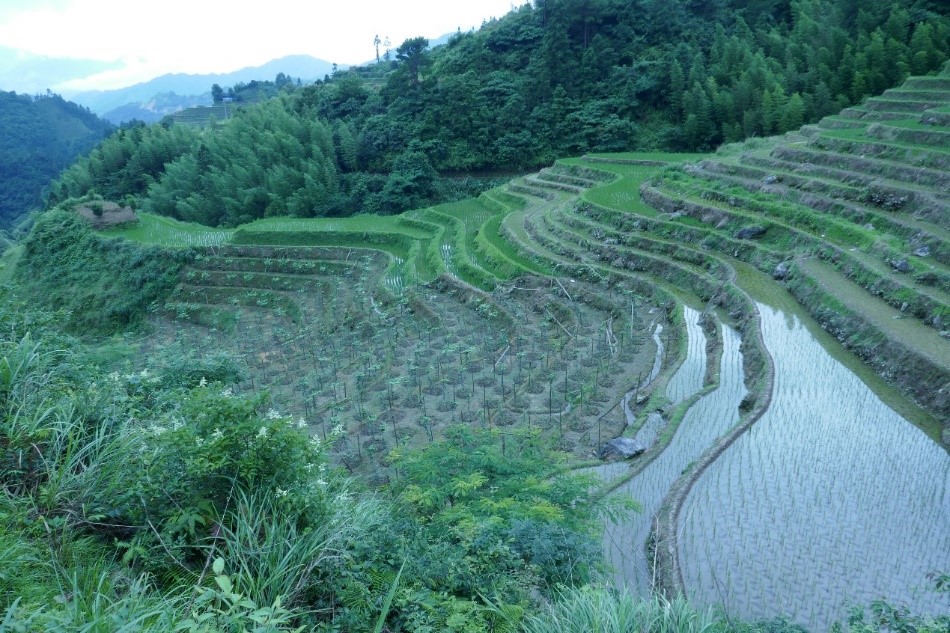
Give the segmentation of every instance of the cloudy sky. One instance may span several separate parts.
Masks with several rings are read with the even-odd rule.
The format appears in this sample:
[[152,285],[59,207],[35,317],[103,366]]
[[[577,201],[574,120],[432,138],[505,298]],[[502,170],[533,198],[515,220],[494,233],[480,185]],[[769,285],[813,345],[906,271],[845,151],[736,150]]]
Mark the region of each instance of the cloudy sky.
[[373,38],[389,36],[394,48],[406,38],[421,35],[434,38],[458,29],[467,30],[493,17],[500,17],[526,0],[266,0],[252,3],[241,0],[165,0],[147,3],[141,0],[0,0],[0,89],[33,93],[48,88],[65,93],[88,89],[106,89],[127,86],[168,72],[207,73],[228,72],[291,54],[307,54],[343,65],[364,62],[374,58]]

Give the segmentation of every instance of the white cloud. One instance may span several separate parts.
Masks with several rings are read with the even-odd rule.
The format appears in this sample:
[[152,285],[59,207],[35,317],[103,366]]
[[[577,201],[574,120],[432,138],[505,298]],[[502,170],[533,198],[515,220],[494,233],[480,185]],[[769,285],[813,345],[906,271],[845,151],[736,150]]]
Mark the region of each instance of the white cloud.
[[19,2],[21,11],[15,13],[7,6],[0,15],[0,45],[48,56],[124,62],[125,70],[110,71],[95,80],[101,82],[134,81],[169,72],[209,73],[230,71],[290,54],[306,54],[342,64],[361,63],[374,57],[373,36],[389,37],[394,47],[407,38],[419,35],[435,37],[451,31],[479,26],[486,19],[503,15],[524,0],[482,0],[471,2],[423,0],[342,2],[319,0],[270,0],[253,4],[232,0],[164,0],[161,4],[149,3],[147,11],[135,0],[52,0],[43,3]]

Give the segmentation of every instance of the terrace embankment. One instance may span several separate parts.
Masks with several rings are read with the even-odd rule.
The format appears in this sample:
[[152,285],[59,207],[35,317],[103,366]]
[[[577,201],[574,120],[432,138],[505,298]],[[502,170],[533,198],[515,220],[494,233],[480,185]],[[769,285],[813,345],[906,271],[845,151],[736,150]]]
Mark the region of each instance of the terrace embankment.
[[[791,292],[801,307],[842,344],[920,408],[913,418],[930,429],[943,423],[943,438],[950,436],[950,245],[947,221],[950,216],[947,171],[950,161],[950,129],[934,113],[950,99],[945,72],[937,78],[912,78],[900,89],[793,134],[728,146],[697,164],[668,169],[639,185],[642,200],[659,212],[652,215],[636,208],[621,215],[592,208],[586,215],[597,221],[608,220],[643,239],[645,234],[665,241],[676,235],[684,246],[697,248],[709,258],[733,257],[771,275]],[[595,199],[597,189],[586,195]]]
[[[686,466],[686,470],[670,486],[653,520],[652,529],[648,542],[648,556],[654,560],[654,590],[668,596],[685,595],[686,591],[679,559],[678,526],[684,500],[703,472],[738,439],[756,423],[770,407],[775,378],[775,362],[765,346],[761,331],[761,315],[746,322],[744,329],[744,347],[746,353],[737,360],[723,354],[723,374],[733,369],[726,366],[727,359],[743,369],[743,377],[748,376],[748,365],[742,362],[744,357],[752,358],[758,368],[756,382],[750,383],[744,379],[740,382],[743,395],[735,406],[737,414],[754,402],[754,406],[743,413],[731,428],[727,425],[720,429],[721,435],[712,435],[709,439],[708,448]],[[754,398],[745,399],[746,384],[754,384]]]

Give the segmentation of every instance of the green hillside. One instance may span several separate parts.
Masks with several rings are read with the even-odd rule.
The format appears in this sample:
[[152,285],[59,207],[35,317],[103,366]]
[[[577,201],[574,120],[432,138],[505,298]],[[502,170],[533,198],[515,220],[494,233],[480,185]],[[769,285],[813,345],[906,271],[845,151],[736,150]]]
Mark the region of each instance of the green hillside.
[[[121,129],[61,174],[29,234],[0,258],[0,623],[1,631],[233,631],[789,633],[946,633],[950,628],[950,519],[945,508],[950,479],[950,31],[944,6],[926,2],[643,2],[547,0],[522,7],[433,51],[410,39],[392,59],[245,108],[210,128],[182,121]],[[134,208],[135,221],[96,230],[92,224],[108,200]]]
[[88,111],[55,95],[35,97],[0,91],[0,207],[0,228],[10,230],[28,212],[42,206],[42,193],[53,178],[74,161],[78,155],[88,152],[104,137],[112,131],[112,126]]
[[[395,57],[306,86],[283,85],[279,96],[255,106],[237,102],[183,111],[144,139],[130,135],[111,137],[89,161],[76,163],[53,187],[50,205],[94,192],[111,200],[133,196],[139,208],[188,221],[231,226],[262,217],[285,215],[317,217],[396,212],[464,199],[500,182],[482,182],[497,173],[530,172],[551,164],[559,157],[595,152],[650,151],[710,151],[722,143],[782,133],[859,103],[864,98],[897,86],[909,75],[936,71],[950,55],[950,20],[942,3],[809,1],[797,2],[623,2],[616,0],[559,0],[521,7],[471,33],[460,33],[431,51],[425,38],[409,38],[394,51]],[[267,91],[250,88],[245,103],[277,93],[277,82],[266,82]],[[308,173],[305,162],[319,153],[319,173]],[[287,205],[285,201],[301,195],[307,204]],[[202,129],[214,118],[216,130]]]

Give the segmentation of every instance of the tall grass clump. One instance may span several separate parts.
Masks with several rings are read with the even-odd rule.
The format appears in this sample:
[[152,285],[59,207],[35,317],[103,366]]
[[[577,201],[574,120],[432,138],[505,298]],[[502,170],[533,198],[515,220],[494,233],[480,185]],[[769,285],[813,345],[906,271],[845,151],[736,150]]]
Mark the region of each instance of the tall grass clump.
[[700,611],[680,597],[670,600],[660,597],[644,600],[632,594],[599,587],[587,586],[564,591],[543,613],[526,618],[523,628],[524,633],[574,633],[582,631],[594,631],[601,633],[705,633],[714,629],[717,622],[710,612]]

